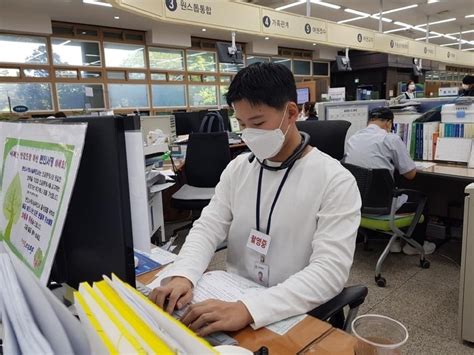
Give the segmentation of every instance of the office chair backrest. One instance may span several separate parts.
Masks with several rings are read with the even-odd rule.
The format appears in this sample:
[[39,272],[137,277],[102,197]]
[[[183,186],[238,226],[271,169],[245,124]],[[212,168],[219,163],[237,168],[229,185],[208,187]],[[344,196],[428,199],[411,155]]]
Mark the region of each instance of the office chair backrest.
[[390,212],[394,188],[395,188],[394,181],[388,169],[369,169],[350,164],[343,163],[343,166],[350,171],[355,178],[361,195],[362,203],[362,213],[365,214],[386,215],[390,214]]
[[216,132],[214,133],[193,133],[189,135],[185,161],[185,173],[188,184],[195,187],[215,187],[219,181],[222,172],[231,160],[228,136],[227,132]]
[[347,132],[351,124],[350,122],[341,120],[334,120],[316,121],[313,120],[309,121],[297,121],[296,123],[298,130],[308,133],[310,136],[310,145],[315,147],[334,158],[340,161],[344,156],[345,140]]
[[[199,132],[202,133],[220,132],[224,132],[225,131],[224,124],[224,120],[220,112],[216,111],[210,111],[203,117]],[[218,124],[214,124],[215,121]]]

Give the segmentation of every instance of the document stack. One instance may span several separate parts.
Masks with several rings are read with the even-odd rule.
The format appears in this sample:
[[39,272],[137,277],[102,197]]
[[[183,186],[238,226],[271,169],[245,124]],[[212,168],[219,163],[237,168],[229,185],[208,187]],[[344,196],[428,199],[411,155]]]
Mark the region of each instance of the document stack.
[[93,353],[102,354],[158,354],[162,355],[173,354],[215,354],[219,353],[203,339],[194,334],[191,330],[159,308],[131,286],[123,282],[113,274],[111,279],[105,275],[102,281],[96,282],[91,286],[87,283],[80,284],[79,289],[74,295],[76,308],[79,316],[86,329]]

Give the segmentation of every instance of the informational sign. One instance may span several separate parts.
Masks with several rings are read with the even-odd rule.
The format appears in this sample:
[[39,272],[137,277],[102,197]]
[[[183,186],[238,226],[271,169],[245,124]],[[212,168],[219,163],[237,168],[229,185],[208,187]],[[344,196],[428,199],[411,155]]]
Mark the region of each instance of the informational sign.
[[338,88],[329,88],[328,91],[329,101],[334,102],[344,102],[345,100],[346,88],[344,87],[340,87]]
[[328,22],[327,26],[328,32],[328,42],[342,45],[350,47],[373,49],[375,44],[375,35],[374,31],[366,30],[358,28],[351,26],[347,26]]
[[440,97],[453,96],[457,96],[459,93],[459,88],[455,87],[441,87],[437,90],[439,90],[438,95]]
[[404,39],[401,37],[382,34],[376,33],[375,36],[375,49],[379,50],[392,53],[403,54],[407,54],[409,50],[409,43],[408,39]]
[[326,116],[328,120],[343,120],[347,121],[351,123],[346,136],[346,141],[354,134],[359,130],[364,128],[367,126],[368,114],[368,105],[352,105],[350,106],[343,106],[327,107],[327,116]]
[[312,19],[297,15],[293,15],[286,13],[264,9],[262,9],[262,31],[266,34],[271,34],[294,38],[297,39],[308,40],[318,42],[327,42],[327,29],[326,22],[321,20]]
[[[158,18],[163,16],[163,4],[161,1],[151,0],[115,0],[119,5],[131,11],[135,12],[152,17],[158,17]],[[168,3],[171,1],[165,1]]]
[[2,159],[0,169],[0,239],[6,248],[30,268],[43,284],[47,283],[64,223],[82,152],[87,124],[66,125],[0,122],[0,155]]
[[434,58],[436,54],[436,47],[435,45],[419,41],[415,41],[411,40],[409,42],[409,49],[408,54],[416,58],[434,59]]
[[438,61],[451,63],[456,63],[458,59],[457,58],[457,51],[446,47],[437,47],[436,50],[436,58]]

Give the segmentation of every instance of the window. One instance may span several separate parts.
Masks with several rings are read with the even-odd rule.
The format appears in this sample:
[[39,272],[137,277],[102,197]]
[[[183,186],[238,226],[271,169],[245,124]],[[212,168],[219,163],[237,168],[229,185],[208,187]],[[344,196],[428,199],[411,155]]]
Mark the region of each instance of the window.
[[111,43],[104,43],[105,58],[106,66],[109,67],[138,68],[145,68],[144,47],[145,46],[123,44]]
[[101,84],[80,84],[56,83],[59,106],[60,110],[89,109],[101,109],[105,108],[104,100],[103,87]]
[[167,77],[165,73],[151,73],[151,80],[164,81],[168,80],[167,79]]
[[46,42],[46,38],[40,37],[32,37],[16,35],[12,35],[0,34],[0,62],[11,63],[43,64],[49,64]]
[[123,108],[142,108],[149,107],[148,94],[148,86],[144,84],[109,84],[108,87],[109,98],[110,108],[114,109]]
[[203,78],[203,82],[216,82],[216,77],[213,75],[204,75]]
[[242,69],[245,66],[242,64],[222,63],[221,63],[220,62],[219,67],[220,72],[231,73],[235,73]]
[[220,88],[220,105],[223,106],[227,106],[227,101],[225,95],[228,92],[229,86],[225,85],[221,85]]
[[311,74],[311,62],[309,61],[297,60],[293,60],[293,73],[296,75],[303,75],[310,76]]
[[202,76],[200,75],[189,75],[188,78],[189,81],[194,82],[202,82]]
[[20,77],[20,69],[16,68],[0,68],[0,77]]
[[184,75],[182,74],[169,74],[169,81],[184,81]]
[[220,82],[223,83],[230,83],[231,81],[231,77],[229,76],[221,76],[220,78]]
[[77,79],[77,70],[56,70],[55,72],[55,76],[58,78],[68,78]]
[[29,111],[52,111],[53,109],[51,91],[51,87],[49,83],[0,83],[0,112],[9,111],[8,96],[10,97],[12,107],[19,105],[24,105],[28,107]]
[[53,38],[51,39],[53,54],[53,63],[56,65],[91,66],[100,66],[102,65],[99,47],[99,43],[95,42],[79,41],[60,38]]
[[285,66],[289,69],[291,70],[291,59],[283,58],[272,58],[272,63],[281,64]]
[[158,85],[152,85],[152,97],[153,107],[186,107],[186,94],[185,85],[160,84]]
[[141,72],[129,72],[128,75],[129,80],[145,80],[146,78],[146,74]]
[[108,71],[107,74],[107,78],[113,80],[125,80],[125,72],[123,71]]
[[84,79],[98,79],[102,77],[102,73],[99,71],[81,71],[81,77]]
[[313,75],[324,76],[329,76],[329,67],[328,63],[322,62],[313,62]]
[[266,57],[259,57],[251,56],[247,56],[246,60],[247,66],[251,64],[262,62],[260,63],[268,63],[270,62],[270,58]]
[[187,67],[188,71],[203,72],[216,72],[216,53],[211,52],[188,50],[187,53]]
[[188,88],[189,101],[189,106],[193,107],[202,106],[217,106],[217,91],[215,85],[189,85]]
[[149,48],[149,54],[150,68],[154,69],[169,70],[175,70],[179,71],[184,70],[184,54],[182,50],[167,49],[157,48]]
[[45,69],[24,69],[23,72],[25,77],[44,78],[50,77],[49,76],[49,70]]

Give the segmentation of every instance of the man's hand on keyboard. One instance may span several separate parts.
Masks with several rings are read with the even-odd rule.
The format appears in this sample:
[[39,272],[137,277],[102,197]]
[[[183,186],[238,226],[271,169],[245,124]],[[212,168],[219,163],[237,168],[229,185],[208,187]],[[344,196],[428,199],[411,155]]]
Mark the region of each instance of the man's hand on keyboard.
[[181,320],[186,325],[200,336],[206,336],[209,334],[219,331],[235,331],[243,328],[253,322],[253,320],[245,305],[241,302],[228,302],[217,300],[208,300],[203,302],[197,303],[189,306]]
[[192,291],[193,285],[187,278],[181,277],[173,277],[166,285],[154,289],[149,295],[149,299],[170,314],[176,309],[174,308],[181,309],[191,302],[193,296]]

